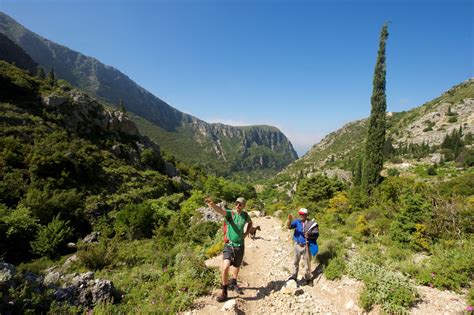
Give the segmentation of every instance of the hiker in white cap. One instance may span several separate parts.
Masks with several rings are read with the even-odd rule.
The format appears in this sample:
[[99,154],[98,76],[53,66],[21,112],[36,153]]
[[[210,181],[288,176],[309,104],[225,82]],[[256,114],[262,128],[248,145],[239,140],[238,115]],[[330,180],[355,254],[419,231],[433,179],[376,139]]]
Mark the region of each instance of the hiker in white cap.
[[298,212],[300,218],[293,220],[292,214],[288,214],[287,229],[294,229],[294,233],[293,237],[294,243],[294,261],[293,272],[288,279],[297,281],[299,266],[302,256],[305,270],[304,279],[305,284],[311,284],[312,277],[311,276],[311,256],[317,255],[318,247],[316,241],[319,235],[318,224],[314,221],[308,219],[308,210],[305,208],[300,208]]

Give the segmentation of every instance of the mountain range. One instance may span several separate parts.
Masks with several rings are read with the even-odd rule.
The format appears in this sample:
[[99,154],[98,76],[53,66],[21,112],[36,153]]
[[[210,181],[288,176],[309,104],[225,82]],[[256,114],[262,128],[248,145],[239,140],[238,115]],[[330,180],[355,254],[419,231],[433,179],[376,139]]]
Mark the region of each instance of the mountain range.
[[115,68],[104,64],[92,57],[87,56],[44,38],[27,29],[6,14],[0,12],[0,32],[17,44],[37,63],[48,72],[53,68],[56,76],[69,82],[73,85],[107,103],[117,106],[122,102],[133,120],[137,123],[140,133],[148,136],[165,151],[170,153],[178,159],[190,164],[199,166],[220,175],[228,175],[232,173],[255,171],[272,174],[283,168],[298,158],[291,143],[281,131],[272,126],[253,126],[237,127],[220,124],[211,124],[193,116],[179,111],[141,87],[126,75]]

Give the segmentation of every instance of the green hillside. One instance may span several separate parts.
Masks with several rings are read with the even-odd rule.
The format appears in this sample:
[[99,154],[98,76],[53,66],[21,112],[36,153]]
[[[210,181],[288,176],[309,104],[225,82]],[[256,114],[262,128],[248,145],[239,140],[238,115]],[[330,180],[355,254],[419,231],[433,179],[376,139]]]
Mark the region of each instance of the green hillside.
[[[434,153],[443,151],[442,144],[445,137],[461,127],[468,146],[474,133],[474,80],[470,79],[450,89],[438,97],[420,106],[405,112],[387,113],[387,138],[394,151],[387,156],[387,161],[396,155],[402,158],[412,159],[414,155],[407,151],[417,150],[424,145],[430,148],[423,153],[424,158]],[[284,169],[280,174],[284,175],[297,176],[302,173],[306,174],[331,169],[342,169],[351,172],[356,159],[362,150],[366,134],[366,119],[346,124],[340,129],[327,135],[322,141],[311,148],[308,153]],[[421,154],[415,154],[419,159]]]
[[93,57],[89,57],[44,38],[30,31],[5,14],[0,11],[0,33],[4,34],[24,50],[42,67],[48,71],[54,69],[56,76],[67,81],[76,87],[116,107],[122,102],[128,112],[132,113],[141,133],[149,137],[178,160],[203,168],[213,173],[229,177],[236,173],[247,174],[246,179],[251,180],[254,174],[269,176],[275,174],[296,159],[297,155],[291,143],[280,130],[272,127],[253,126],[249,128],[235,127],[218,124],[210,124],[176,109],[138,85],[126,75],[113,67],[105,65]]

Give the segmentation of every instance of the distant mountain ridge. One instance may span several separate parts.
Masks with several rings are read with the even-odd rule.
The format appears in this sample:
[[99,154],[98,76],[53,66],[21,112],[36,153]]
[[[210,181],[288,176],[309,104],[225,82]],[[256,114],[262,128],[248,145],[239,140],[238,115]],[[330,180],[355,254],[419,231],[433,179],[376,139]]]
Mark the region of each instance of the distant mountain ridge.
[[115,68],[103,64],[95,58],[89,57],[46,39],[30,31],[5,14],[0,11],[0,32],[5,34],[27,52],[39,65],[47,70],[53,67],[57,76],[111,104],[118,104],[122,99],[127,110],[138,116],[133,118],[137,122],[140,132],[148,136],[156,142],[166,151],[171,153],[185,162],[200,165],[224,175],[233,172],[266,170],[275,173],[296,159],[297,155],[291,143],[281,131],[274,127],[270,128],[260,126],[242,127],[227,126],[220,124],[209,124],[193,116],[179,111],[138,85],[127,76]]
[[30,74],[35,74],[37,70],[38,65],[22,48],[17,45],[12,41],[4,34],[0,33],[0,59],[16,65],[18,67],[22,69],[26,70],[30,72]]

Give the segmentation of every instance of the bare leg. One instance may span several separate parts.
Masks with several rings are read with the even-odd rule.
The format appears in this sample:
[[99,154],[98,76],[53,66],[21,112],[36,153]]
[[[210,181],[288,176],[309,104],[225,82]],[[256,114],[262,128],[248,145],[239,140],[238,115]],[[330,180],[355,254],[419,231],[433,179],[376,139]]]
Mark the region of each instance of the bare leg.
[[222,276],[221,280],[223,285],[227,285],[228,281],[229,270],[231,263],[231,261],[227,259],[223,261],[222,270]]
[[232,272],[233,278],[233,279],[237,279],[240,269],[240,267],[234,267],[233,270],[233,274]]

